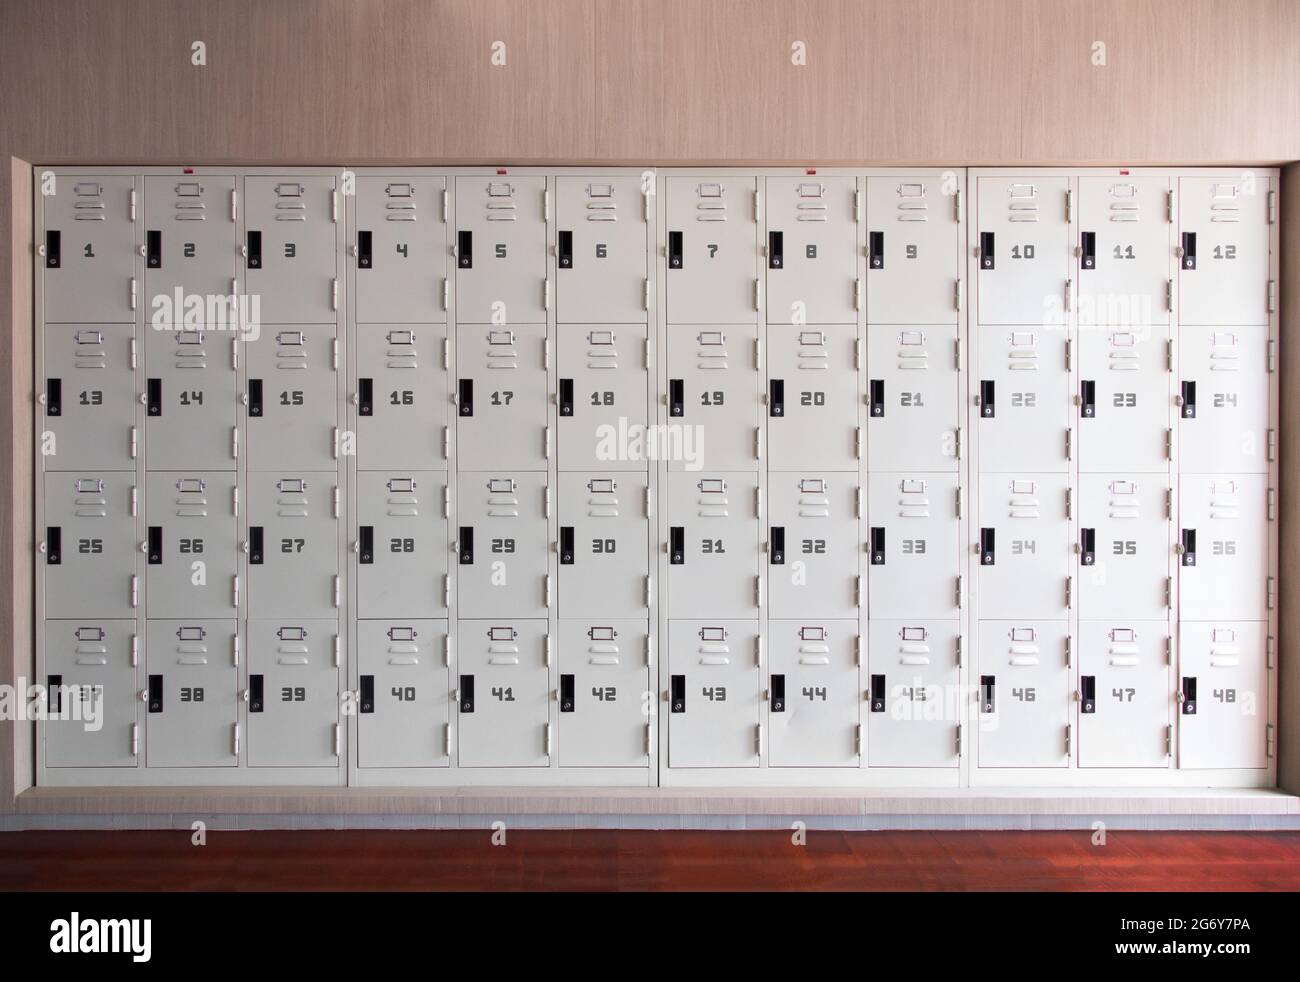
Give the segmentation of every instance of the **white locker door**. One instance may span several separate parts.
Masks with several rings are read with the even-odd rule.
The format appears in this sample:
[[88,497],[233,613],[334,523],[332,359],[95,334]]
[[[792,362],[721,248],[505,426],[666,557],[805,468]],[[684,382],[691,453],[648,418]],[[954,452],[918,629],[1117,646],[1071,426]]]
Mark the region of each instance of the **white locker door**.
[[135,734],[140,687],[137,682],[138,639],[136,621],[83,619],[45,622],[44,666],[50,716],[44,725],[44,758],[46,767],[138,767],[138,743]]
[[400,326],[392,323],[358,327],[353,357],[357,368],[354,402],[357,407],[356,457],[358,470],[398,469],[404,466],[422,469],[446,469],[448,445],[447,334],[443,325]]
[[756,324],[760,305],[756,181],[753,177],[734,176],[722,177],[679,176],[666,178],[667,198],[667,322],[674,324]]
[[1270,697],[1266,652],[1266,621],[1229,621],[1185,622],[1180,625],[1179,766],[1183,769],[1226,768],[1266,768]]
[[[236,291],[236,278],[239,274],[237,232],[233,200],[236,179],[233,175],[152,175],[144,178],[145,194],[144,212],[145,228],[144,288],[139,302],[145,312],[145,323],[154,330],[187,328],[222,333],[228,340],[236,329],[257,319],[265,323],[264,308],[251,306],[254,291],[246,286]],[[238,291],[250,297],[250,310],[240,311],[234,296]]]
[[1078,425],[1079,466],[1081,472],[1100,472],[1120,470],[1165,471],[1169,465],[1171,428],[1173,424],[1168,327],[1163,325],[1116,329],[1094,327],[1080,332],[1079,344]]
[[1178,338],[1179,382],[1179,469],[1184,473],[1263,473],[1269,469],[1267,446],[1269,417],[1268,330],[1265,326],[1218,328],[1184,326]]
[[238,415],[237,378],[234,334],[222,331],[213,332],[194,329],[146,329],[144,342],[146,382],[145,455],[149,470],[189,468],[234,470],[238,449],[235,431]]
[[669,474],[668,516],[669,534],[668,610],[673,618],[717,616],[722,618],[755,616],[758,607],[759,535],[756,507],[757,480],[752,473]]
[[356,321],[361,324],[446,323],[447,315],[448,241],[444,175],[362,176],[356,178],[355,217],[357,236],[354,246],[355,265]]
[[1072,265],[1067,202],[1068,177],[1030,175],[1022,177],[986,176],[977,178],[978,252],[978,318],[981,325],[1053,326],[1058,332],[1065,321],[1065,298]]
[[873,767],[907,767],[954,768],[960,763],[958,729],[961,719],[960,650],[960,622],[955,620],[889,620],[873,618],[869,628],[869,660],[867,744],[869,765]]
[[549,639],[546,620],[496,621],[463,621],[458,621],[458,763],[460,767],[547,767],[551,752],[550,728]]
[[1179,319],[1183,325],[1237,326],[1242,325],[1265,325],[1268,321],[1268,293],[1270,236],[1268,226],[1268,200],[1272,182],[1266,177],[1252,173],[1229,177],[1179,177]]
[[856,181],[850,177],[804,177],[766,177],[766,246],[767,323],[797,328],[809,325],[856,324],[858,304]]
[[[1168,324],[1170,311],[1167,293],[1173,273],[1173,252],[1171,211],[1169,205],[1170,177],[1084,176],[1079,178],[1078,324],[1131,330],[1146,325]],[[1082,332],[1082,342],[1090,332]]]
[[768,330],[768,397],[767,401],[768,465],[770,470],[855,470],[860,454],[860,431],[856,328],[849,326],[793,327],[773,325]]
[[457,611],[465,617],[545,617],[552,602],[548,570],[550,547],[547,522],[549,491],[544,473],[461,472],[458,477],[457,585],[459,593]]
[[868,479],[868,600],[871,617],[905,618],[928,617],[946,618],[958,616],[958,578],[963,567],[958,510],[958,476],[953,474],[873,474]]
[[556,178],[557,208],[557,319],[564,324],[608,324],[645,323],[648,317],[647,226],[647,198],[642,189],[642,177],[638,175],[562,176]]
[[948,178],[942,175],[925,176],[884,176],[867,178],[868,263],[866,296],[868,325],[956,325],[958,320],[958,298],[964,258],[955,185],[946,186]]
[[340,544],[339,534],[340,494],[336,473],[252,472],[247,478],[248,522],[247,556],[249,581],[248,616],[259,618],[335,618],[342,603],[339,562]]
[[1174,702],[1169,649],[1170,631],[1165,621],[1133,621],[1081,620],[1079,627],[1079,767],[1167,768],[1170,764],[1172,709]]
[[648,767],[649,758],[649,732],[655,697],[648,675],[649,637],[646,620],[602,620],[598,622],[561,620],[559,630],[558,760],[561,767]]
[[749,326],[710,327],[681,325],[670,328],[668,339],[668,437],[660,455],[667,458],[669,470],[716,469],[757,469],[761,447],[761,380],[759,372],[757,327]]
[[670,676],[668,724],[670,767],[758,767],[761,753],[760,734],[763,711],[758,625],[757,621],[720,620],[714,621],[669,621],[669,660]]
[[767,695],[770,736],[769,764],[774,767],[857,767],[860,759],[859,734],[861,700],[858,664],[858,624],[856,620],[810,621],[771,620],[768,631],[771,653]]
[[358,531],[354,549],[357,555],[357,611],[360,618],[422,618],[443,616],[447,614],[449,567],[453,546],[447,526],[448,485],[446,472],[359,472],[356,476],[355,509]]
[[338,266],[337,222],[338,202],[334,175],[296,176],[249,176],[245,178],[245,254],[247,293],[260,303],[259,322],[265,325],[334,323],[342,300]]
[[389,767],[448,767],[451,738],[449,721],[452,693],[448,671],[448,634],[446,620],[362,620],[357,622],[360,697],[357,705],[358,747],[358,766],[364,768]]
[[972,530],[978,567],[979,611],[982,618],[1065,618],[1073,564],[1071,525],[1067,512],[1068,478],[1062,474],[1038,474],[983,474],[979,480],[978,527]]
[[337,620],[304,620],[284,621],[250,619],[248,628],[249,644],[248,671],[248,760],[249,766],[338,767],[342,750],[339,713],[339,633]]
[[867,452],[869,470],[908,470],[955,471],[958,467],[958,431],[961,424],[961,397],[959,386],[957,326],[914,327],[873,326],[868,329],[867,344],[868,393]]
[[640,473],[566,473],[559,476],[559,616],[565,618],[626,618],[646,615],[649,604],[648,478]]
[[1018,470],[1064,471],[1068,468],[1067,435],[1072,413],[1066,332],[1060,327],[1025,329],[983,326],[979,330],[978,378],[976,406],[979,443],[979,469],[984,472]]
[[104,324],[96,325],[46,325],[43,331],[45,384],[38,411],[40,424],[54,439],[42,447],[45,471],[70,470],[81,468],[135,470],[137,391],[135,379],[135,337],[133,324]]
[[547,371],[547,337],[545,323],[496,327],[474,324],[457,327],[458,386],[457,391],[457,437],[458,467],[469,470],[505,467],[544,471],[550,451],[548,418],[550,405]]
[[135,616],[137,604],[138,546],[135,511],[136,490],[133,473],[90,472],[48,473],[44,476],[45,522],[43,549],[45,593],[44,616],[48,618],[72,617],[127,618]]
[[1170,517],[1171,486],[1165,474],[1081,474],[1076,492],[1078,499],[1079,610],[1081,619],[1160,619],[1166,617],[1171,599],[1172,527]]
[[1180,481],[1179,597],[1183,618],[1256,620],[1267,618],[1268,536],[1266,475],[1186,475]]
[[647,334],[645,324],[605,324],[561,329],[558,341],[558,465],[560,470],[645,470],[649,459],[656,459],[646,441],[647,397],[649,384]]
[[[55,175],[52,193],[46,193],[43,178],[40,202],[45,237],[38,258],[44,289],[42,319],[45,324],[85,322],[134,322],[133,279],[137,278],[133,202],[137,179],[128,175]],[[138,306],[143,300],[137,295],[135,301]]]
[[773,473],[768,486],[767,578],[770,616],[774,618],[809,617],[823,619],[856,617],[860,605],[859,589],[861,548],[858,510],[861,488],[854,473],[801,474]]
[[1072,689],[1067,649],[1068,623],[1061,621],[982,621],[979,626],[977,709],[975,724],[978,730],[978,767],[1067,767],[1073,750],[1071,745]]
[[233,617],[244,600],[238,583],[242,556],[236,515],[235,474],[228,472],[152,472],[147,475],[144,513],[147,517],[147,535],[143,544],[146,561],[146,603],[149,617],[187,617],[208,618]]
[[146,635],[146,662],[147,666],[146,713],[147,763],[149,767],[236,767],[244,750],[239,734],[239,670],[236,666],[237,621],[233,620],[149,620]]
[[459,323],[503,327],[545,323],[548,302],[546,178],[478,175],[456,178],[457,264],[456,316]]
[[336,465],[339,415],[337,328],[332,324],[266,330],[258,340],[244,345],[247,353],[247,422],[248,466],[250,470],[273,470],[286,467],[307,470],[333,470]]

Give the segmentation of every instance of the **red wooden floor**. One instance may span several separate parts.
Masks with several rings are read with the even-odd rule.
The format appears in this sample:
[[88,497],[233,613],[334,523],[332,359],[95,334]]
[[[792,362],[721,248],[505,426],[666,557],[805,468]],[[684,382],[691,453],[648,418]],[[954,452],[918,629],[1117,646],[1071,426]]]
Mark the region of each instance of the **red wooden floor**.
[[188,832],[28,832],[0,834],[0,890],[129,890],[375,890],[788,890],[1300,890],[1300,832],[1266,833],[1109,832],[1106,846],[1093,846],[1090,832],[809,832],[806,847],[793,846],[789,832],[519,831],[509,832],[505,846],[492,846],[488,831],[383,831],[209,832],[205,847],[192,846]]

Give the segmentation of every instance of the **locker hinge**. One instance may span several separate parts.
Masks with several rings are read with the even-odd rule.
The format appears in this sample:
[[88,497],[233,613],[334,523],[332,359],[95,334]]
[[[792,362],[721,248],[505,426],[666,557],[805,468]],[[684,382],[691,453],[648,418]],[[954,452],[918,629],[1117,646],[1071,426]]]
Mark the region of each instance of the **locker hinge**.
[[139,579],[138,575],[132,574],[130,584],[130,603],[132,608],[138,608],[139,592]]
[[1173,492],[1171,488],[1165,490],[1165,502],[1166,518],[1171,520],[1173,516],[1172,514],[1173,506]]
[[[446,750],[446,756],[450,757],[453,753],[455,748],[454,743],[454,734],[451,722],[444,724],[444,742]],[[453,701],[458,702],[459,697],[458,693]]]
[[754,607],[762,609],[762,576],[757,574],[754,578]]
[[1276,603],[1276,578],[1273,576],[1267,576],[1266,584],[1267,609],[1271,610],[1275,609]]
[[238,518],[239,512],[239,489],[237,486],[232,489],[232,515]]
[[549,721],[545,724],[544,749],[544,753],[549,757],[552,753],[552,727]]
[[442,223],[447,223],[449,219],[449,191],[445,186],[441,193],[441,207]]
[[1271,522],[1276,520],[1276,493],[1275,489],[1270,487],[1267,492],[1267,520]]
[[962,635],[958,635],[955,640],[955,645],[956,661],[959,668],[963,666],[964,648]]
[[232,369],[238,371],[238,357],[239,347],[237,338],[231,340],[231,361]]
[[862,302],[863,294],[861,277],[856,277],[854,281],[854,311],[862,311]]
[[1173,456],[1173,441],[1174,437],[1172,428],[1166,428],[1164,436],[1164,456],[1166,460],[1171,460]]
[[236,608],[240,608],[240,576],[237,574],[233,576],[232,589],[232,605]]
[[862,727],[860,723],[855,725],[855,755],[860,756],[862,752]]
[[652,220],[652,191],[648,189],[642,192],[643,196],[643,220],[648,223]]
[[855,490],[855,518],[863,518],[863,488],[859,484]]
[[1166,190],[1166,221],[1171,224],[1174,220],[1174,194],[1173,190]]
[[648,278],[643,278],[643,310],[648,311],[650,306],[650,283]]
[[761,757],[762,753],[763,739],[763,727],[761,723],[756,725],[755,738],[755,749],[754,747],[755,756]]
[[134,722],[131,724],[130,737],[130,752],[132,756],[138,756],[139,752],[139,724]]
[[[449,291],[450,277],[444,277],[442,283],[441,297],[442,301],[442,309],[445,313],[449,308]],[[444,338],[444,357],[446,350],[447,342]]]
[[963,576],[959,574],[956,578],[955,598],[956,606],[960,610],[963,606]]
[[1267,459],[1270,463],[1276,460],[1277,442],[1277,430],[1270,427],[1267,431]]
[[138,667],[139,639],[137,635],[132,635],[130,649],[130,667]]
[[[552,604],[552,586],[550,573],[547,573],[544,578],[544,606],[549,609]],[[547,664],[549,664],[549,647],[548,650],[548,659]]]
[[953,290],[953,296],[954,310],[960,312],[962,308],[961,299],[961,280],[959,278],[954,281]]
[[1266,757],[1271,760],[1274,756],[1275,728],[1271,722],[1266,725]]
[[137,194],[136,188],[131,188],[128,193],[128,217],[130,222],[134,223],[136,220]]
[[1173,640],[1171,636],[1166,636],[1164,648],[1165,650],[1166,665],[1172,665],[1173,661]]
[[855,459],[861,460],[862,456],[862,448],[863,444],[862,433],[862,426],[855,427]]
[[653,604],[652,585],[652,578],[649,574],[644,577],[644,598],[645,596],[644,606],[649,609]]
[[543,349],[543,362],[542,366],[544,370],[549,370],[551,357],[551,343],[549,337],[544,340]]
[[338,311],[338,297],[339,291],[337,278],[331,278],[331,311]]
[[1073,282],[1072,278],[1066,278],[1064,290],[1064,309],[1067,317],[1072,308],[1073,294]]
[[761,311],[762,307],[762,286],[761,279],[755,277],[754,282],[753,299],[755,311]]
[[450,485],[444,485],[442,492],[442,510],[444,518],[450,518]]
[[1175,366],[1174,341],[1170,338],[1166,343],[1166,370],[1172,372]]
[[451,596],[452,580],[450,574],[443,574],[442,597],[442,606],[449,609],[451,605]]
[[1276,637],[1269,634],[1266,638],[1266,668],[1271,670],[1275,667],[1276,645]]
[[762,200],[761,191],[756,187],[753,194],[755,222],[762,222]]
[[962,724],[958,723],[955,728],[955,752],[958,757],[962,756],[963,749],[962,744]]
[[860,224],[862,220],[862,194],[860,189],[855,188],[854,193],[854,215],[855,223]]
[[962,219],[962,210],[961,199],[962,193],[959,187],[953,194],[954,202],[954,213],[953,217],[955,221],[960,223]]
[[1065,192],[1065,219],[1067,223],[1072,222],[1072,190],[1068,189]]
[[1065,490],[1065,507],[1067,520],[1072,518],[1072,495],[1073,489],[1068,487]]
[[1165,728],[1165,756],[1170,756],[1172,751],[1172,724],[1167,724]]
[[644,488],[644,514],[646,518],[652,518],[654,514],[653,503],[653,493],[650,487]]
[[1065,728],[1065,753],[1067,757],[1072,756],[1072,724],[1067,724]]
[[653,734],[652,725],[647,722],[644,726],[644,753],[647,757],[651,755],[653,744]]
[[452,634],[448,633],[443,640],[443,654],[445,667],[450,667],[452,663],[454,654],[454,639]]
[[332,512],[335,519],[340,518],[340,488],[336,485],[332,490]]
[[233,755],[237,757],[240,755],[240,724],[237,722],[233,724]]
[[331,220],[334,224],[338,222],[338,191],[331,191]]
[[[137,458],[138,454],[138,428],[133,425],[130,429],[130,456],[133,460]],[[133,497],[135,493],[135,489],[133,489]],[[135,506],[133,498],[133,510]],[[134,509],[132,513],[135,514]]]
[[650,369],[653,365],[653,358],[651,340],[647,337],[643,342],[643,364],[645,369]]
[[1071,371],[1072,363],[1072,339],[1067,338],[1065,344],[1064,350],[1065,358],[1065,363],[1064,367],[1067,372]]
[[647,668],[653,668],[654,664],[654,637],[648,633],[645,640],[645,663]]
[[544,517],[549,518],[551,514],[551,494],[549,486],[544,489]]
[[762,491],[761,487],[755,489],[755,518],[762,518]]
[[855,577],[855,606],[860,609],[864,606],[863,585],[863,578],[860,574]]
[[332,640],[332,659],[333,667],[337,668],[341,667],[340,656],[340,637],[336,633]]
[[238,310],[239,306],[239,298],[238,277],[232,277],[230,281],[230,285],[231,305],[232,311]]
[[1066,667],[1072,667],[1072,637],[1067,635],[1064,642],[1065,658]]
[[954,340],[954,369],[960,373],[962,366],[962,342],[960,338]]
[[552,641],[551,636],[548,632],[544,637],[544,663],[548,668],[552,663]]
[[129,306],[132,311],[137,309],[138,286],[136,277],[131,277],[129,283]]
[[332,428],[332,459],[338,460],[339,442],[339,431],[337,426]]
[[1065,460],[1072,460],[1072,430],[1068,426],[1065,432]]
[[129,341],[129,367],[133,369],[137,368],[137,344],[136,340],[133,336]]
[[337,721],[333,726],[332,746],[333,756],[338,757],[341,755],[341,726]]
[[339,341],[336,337],[332,342],[331,358],[332,362],[332,370],[337,371],[339,366]]
[[862,663],[862,640],[861,635],[855,635],[854,640],[854,652],[855,666],[861,667]]
[[761,633],[755,637],[755,663],[757,667],[761,668],[763,664],[763,639]]
[[544,429],[544,459],[549,460],[551,456],[551,428],[548,424]]
[[1165,578],[1164,595],[1164,608],[1171,608],[1172,604],[1173,588],[1173,579],[1170,575]]
[[238,427],[232,427],[231,453],[233,458],[237,459],[239,456],[239,434]]
[[762,344],[761,339],[755,339],[754,346],[755,370],[760,369],[762,364]]
[[1268,223],[1275,224],[1277,220],[1277,192],[1271,189],[1267,194],[1267,201]]
[[542,200],[543,214],[544,222],[549,223],[550,207],[550,198],[549,187],[543,190]]
[[230,218],[232,222],[238,222],[238,194],[237,189],[232,189],[230,193]]
[[341,578],[337,573],[333,577],[333,605],[336,609],[340,607],[341,595]]
[[543,281],[543,307],[545,311],[549,311],[551,303],[551,283],[548,277]]
[[963,506],[962,499],[962,490],[960,486],[955,489],[955,508],[956,518],[961,519],[962,517]]
[[955,431],[955,455],[957,460],[961,460],[963,455],[963,428],[959,426]]
[[1277,344],[1275,339],[1269,339],[1267,347],[1267,371],[1270,373],[1276,373],[1276,366]]
[[754,455],[756,459],[762,459],[763,454],[762,437],[762,427],[755,427],[754,432]]
[[442,455],[444,460],[449,459],[450,439],[450,426],[444,426],[442,432]]
[[1072,609],[1073,591],[1073,575],[1066,576],[1065,593],[1065,605],[1067,609]]
[[854,345],[854,365],[855,371],[861,371],[862,367],[862,343],[860,338],[855,338]]
[[1165,289],[1165,307],[1166,311],[1172,311],[1174,302],[1174,288],[1172,279],[1167,279]]
[[1276,279],[1269,279],[1267,285],[1267,313],[1276,313],[1277,301]]

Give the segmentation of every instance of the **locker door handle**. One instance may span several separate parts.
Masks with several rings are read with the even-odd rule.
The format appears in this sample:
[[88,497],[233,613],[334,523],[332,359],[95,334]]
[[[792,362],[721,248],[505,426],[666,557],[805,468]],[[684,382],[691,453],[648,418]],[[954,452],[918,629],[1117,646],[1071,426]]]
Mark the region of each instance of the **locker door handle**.
[[62,390],[61,379],[55,378],[48,378],[46,389],[46,411],[47,417],[61,417],[61,394]]
[[359,540],[358,545],[359,563],[364,565],[373,564],[374,560],[374,527],[366,525],[359,528]]
[[995,414],[995,382],[991,380],[980,380],[980,418],[993,418]]
[[684,565],[684,526],[675,526],[670,528],[670,565]]
[[1084,418],[1095,418],[1095,380],[1081,380],[1080,385],[1080,394],[1081,416]]
[[1094,714],[1096,707],[1096,683],[1095,676],[1081,676],[1080,683],[1080,712],[1084,714]]
[[982,675],[980,681],[980,714],[992,714],[995,710],[995,675]]
[[471,269],[473,265],[473,231],[457,231],[457,264],[459,269]]
[[990,566],[995,564],[995,528],[985,527],[980,529],[980,562],[982,566]]
[[770,677],[770,690],[769,695],[770,711],[774,713],[783,713],[785,709],[785,674],[775,674]]
[[568,230],[559,230],[557,234],[557,266],[561,269],[568,269],[573,267],[573,232]]
[[785,528],[778,526],[772,526],[770,530],[770,565],[783,565],[785,561]]
[[769,383],[769,414],[773,417],[780,417],[784,415],[784,381],[781,379],[771,379]]
[[885,384],[883,379],[871,379],[869,385],[869,415],[873,418],[882,418],[885,414]]
[[669,415],[673,417],[682,417],[684,413],[684,381],[680,379],[669,379]]
[[995,266],[995,234],[991,232],[980,232],[980,270],[993,270]]
[[876,270],[884,268],[885,251],[884,242],[884,233],[879,231],[871,231],[869,235],[869,246],[868,250],[869,262],[869,269]]
[[146,389],[146,398],[147,416],[152,417],[160,417],[162,413],[162,380],[158,378],[148,378]]
[[670,712],[676,714],[685,712],[686,692],[685,675],[672,675],[670,683]]
[[61,268],[61,232],[57,230],[47,230],[46,234],[45,255],[45,267],[51,269]]
[[253,713],[262,713],[264,708],[264,676],[260,674],[249,674],[249,701],[248,712]]
[[473,379],[460,379],[458,383],[458,412],[461,417],[473,417]]
[[358,415],[362,417],[373,417],[373,378],[358,378]]
[[1184,232],[1181,236],[1181,268],[1185,270],[1195,270],[1197,255],[1197,232]]
[[459,700],[459,709],[462,714],[469,714],[474,712],[475,703],[474,686],[474,678],[472,674],[460,675]]
[[882,674],[872,674],[870,682],[870,712],[875,713],[885,712],[886,707],[886,676]]
[[574,413],[574,386],[573,379],[563,377],[559,382],[559,417],[572,417]]
[[1181,565],[1185,567],[1192,567],[1196,565],[1196,529],[1181,529]]
[[250,418],[261,418],[263,414],[263,383],[261,379],[251,378],[248,381],[248,414]]
[[683,233],[679,231],[669,231],[668,236],[668,269],[682,269],[684,264],[683,247]]
[[769,231],[768,238],[768,260],[770,269],[779,269],[783,268],[783,232],[779,231]]
[[1095,564],[1095,543],[1096,537],[1094,528],[1081,528],[1080,533],[1081,539],[1080,543],[1081,561],[1082,565],[1087,566],[1091,566]]
[[146,235],[146,265],[148,269],[160,269],[162,258],[162,234],[160,230],[147,230]]
[[358,712],[362,714],[372,714],[374,710],[374,675],[361,675],[359,679],[360,685]]
[[61,526],[51,526],[47,528],[46,541],[46,559],[47,565],[61,565]]
[[373,265],[373,237],[371,231],[357,230],[357,261],[358,269],[371,269]]
[[575,676],[571,674],[562,674],[560,680],[559,709],[561,713],[573,713],[575,708]]
[[1195,715],[1197,711],[1197,678],[1185,676],[1181,681],[1180,698],[1182,715]]
[[459,532],[459,565],[472,565],[474,561],[474,530],[472,526],[461,526]]
[[1080,246],[1081,268],[1085,270],[1092,270],[1096,268],[1095,232],[1081,232],[1081,242]]
[[562,526],[560,530],[559,552],[560,556],[559,560],[561,565],[573,565],[575,556],[574,541],[574,527],[570,526]]
[[1181,400],[1181,416],[1185,419],[1196,419],[1196,381],[1183,381],[1180,386]]
[[147,713],[163,713],[163,675],[159,674],[148,675],[147,698]]
[[250,544],[249,551],[249,565],[259,565],[264,563],[264,530],[262,526],[250,526],[249,533]]
[[251,269],[262,269],[262,231],[247,230],[247,247],[246,251],[247,267]]
[[874,566],[882,566],[886,564],[886,532],[884,527],[871,527],[870,532],[870,545],[871,549],[870,564]]
[[149,565],[161,565],[163,557],[163,531],[161,526],[149,526],[147,537],[147,560]]

